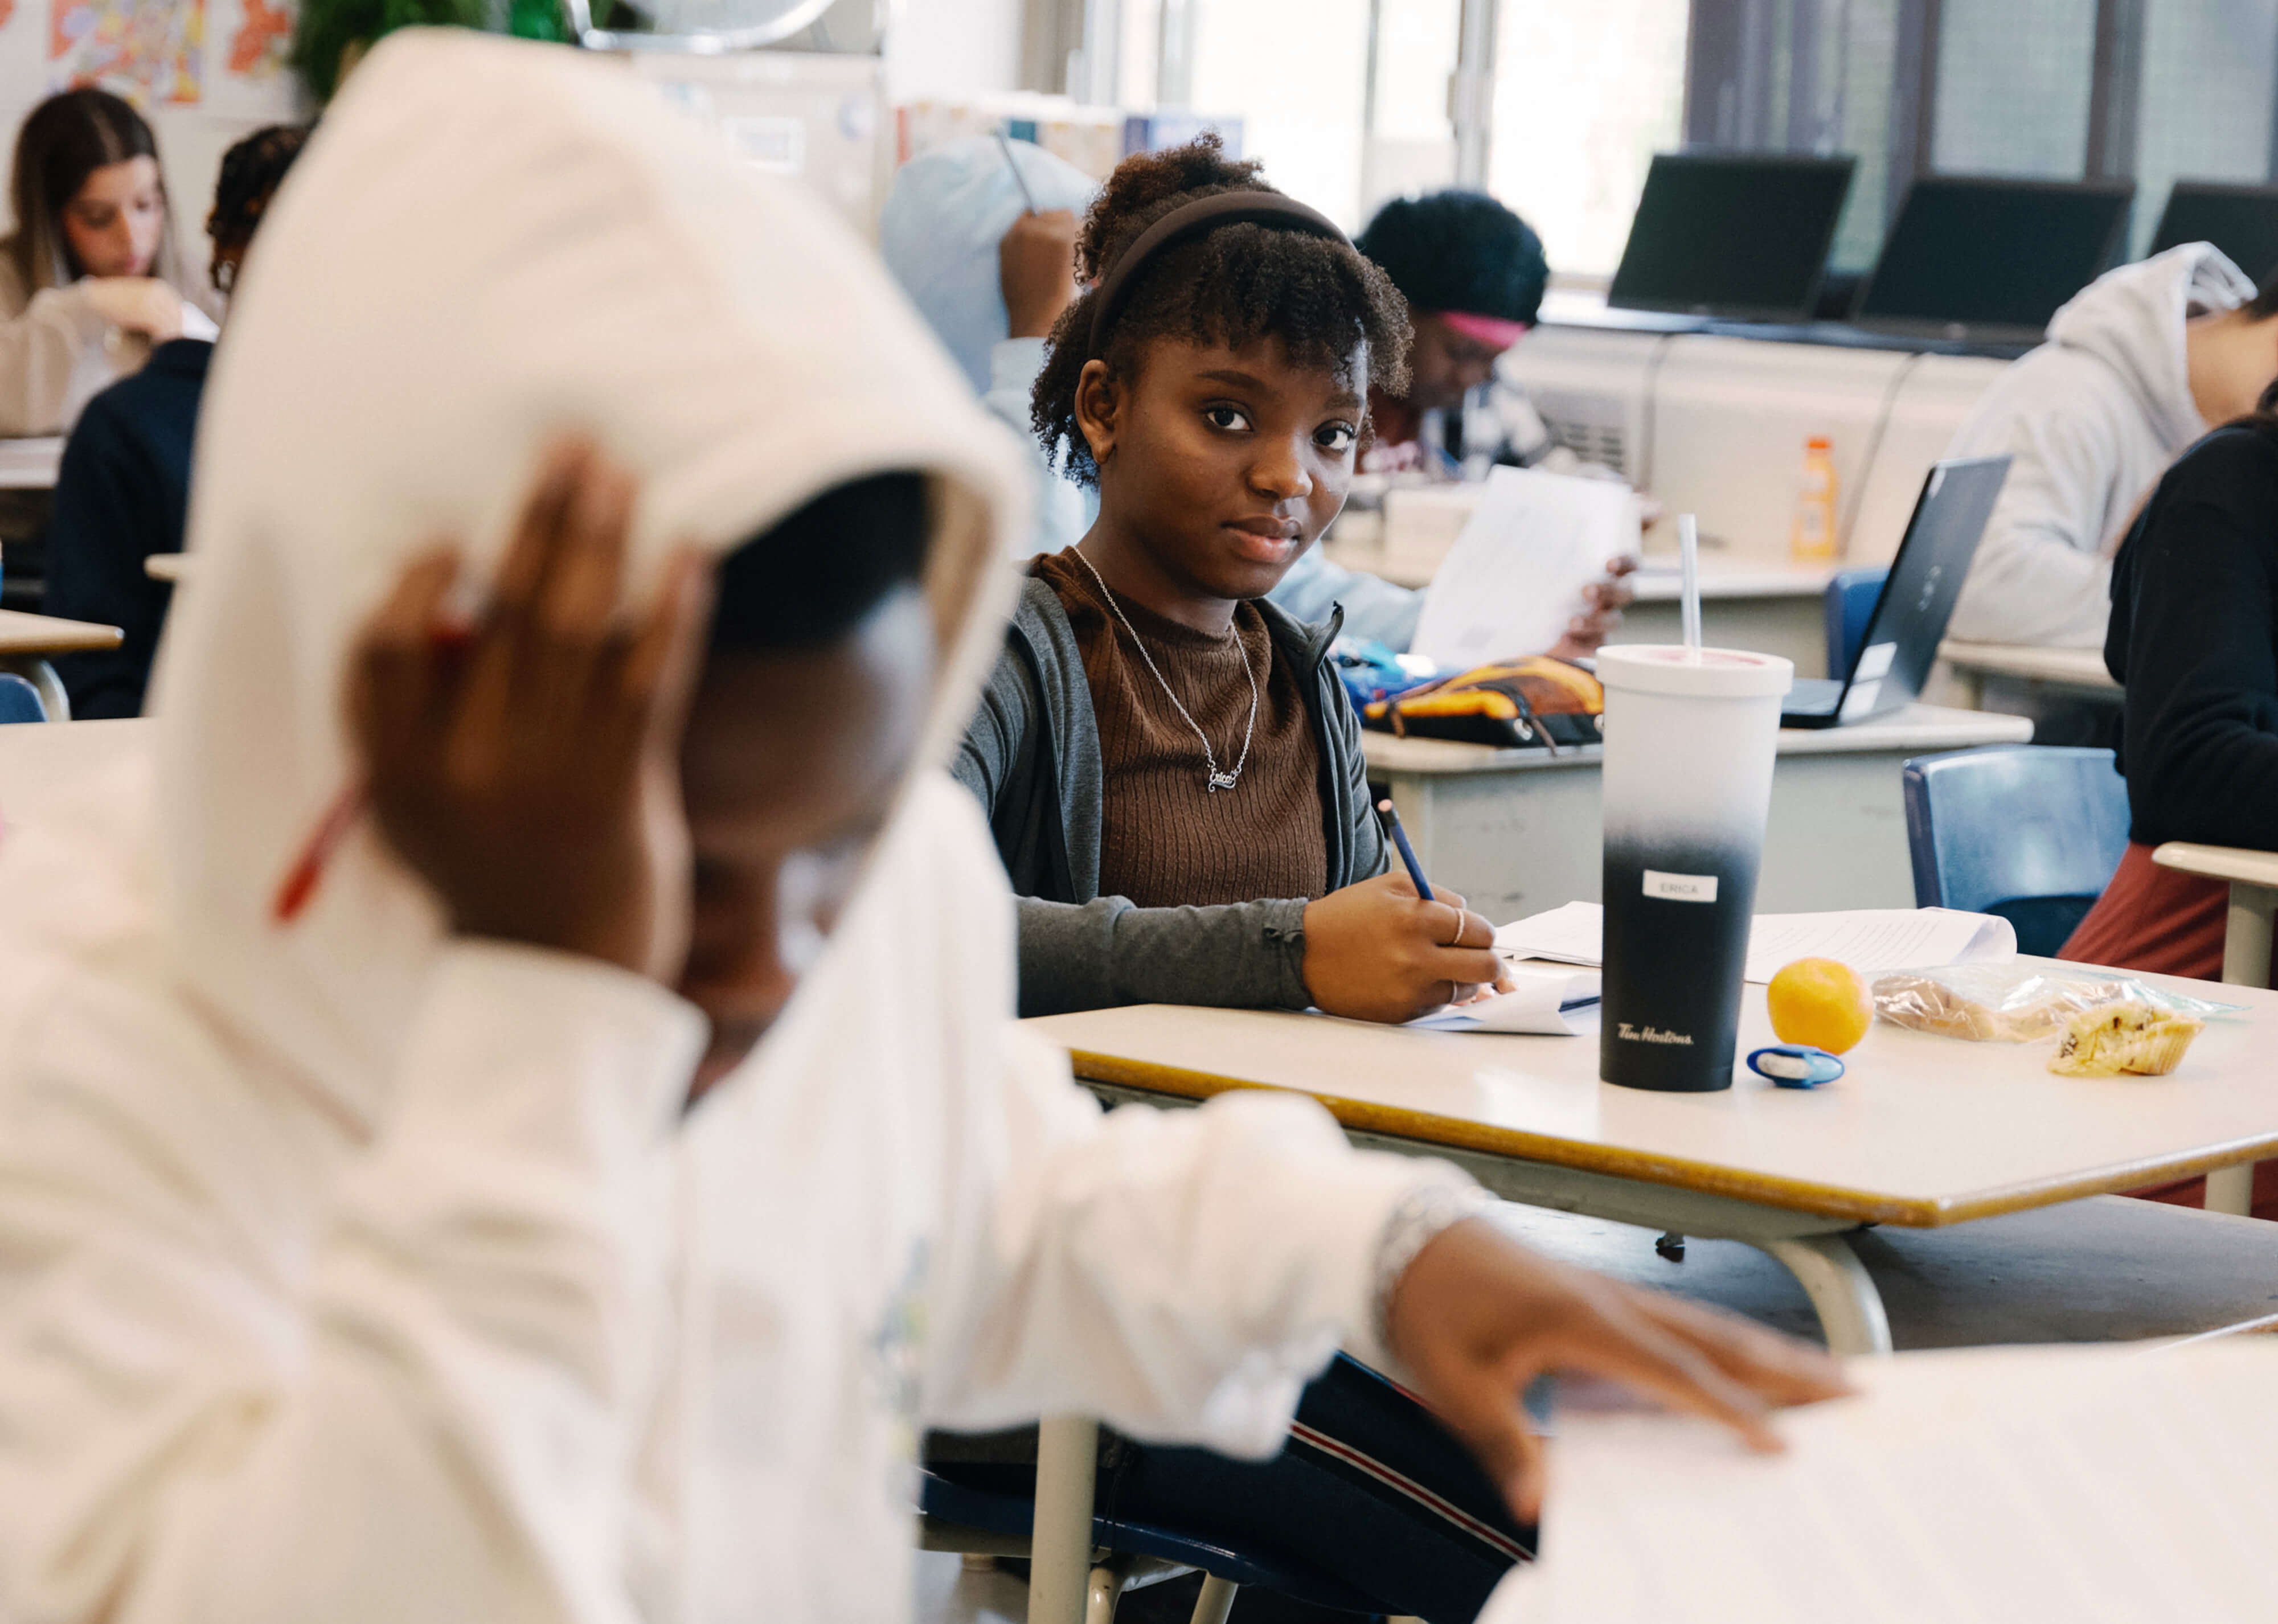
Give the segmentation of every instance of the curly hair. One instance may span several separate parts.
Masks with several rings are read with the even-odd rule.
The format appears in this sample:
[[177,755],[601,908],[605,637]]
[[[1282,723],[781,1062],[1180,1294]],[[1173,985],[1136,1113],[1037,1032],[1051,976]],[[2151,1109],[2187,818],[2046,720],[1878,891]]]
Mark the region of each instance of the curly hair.
[[[1296,365],[1324,370],[1350,382],[1357,348],[1367,347],[1367,385],[1397,397],[1407,389],[1408,316],[1402,297],[1381,271],[1344,242],[1243,220],[1218,225],[1155,253],[1135,274],[1113,312],[1097,356],[1118,380],[1135,377],[1146,344],[1167,337],[1237,348],[1267,337],[1281,339]],[[1276,191],[1260,179],[1258,164],[1228,159],[1215,132],[1186,145],[1125,159],[1112,172],[1086,216],[1076,248],[1078,277],[1089,288],[1063,312],[1050,336],[1048,357],[1032,393],[1032,424],[1049,457],[1076,484],[1097,487],[1099,473],[1075,416],[1078,385],[1086,362],[1099,283],[1148,227],[1182,205],[1224,193]]]
[[1358,249],[1384,269],[1415,311],[1464,312],[1532,324],[1536,319],[1550,273],[1540,239],[1517,215],[1485,193],[1448,189],[1430,194],[1394,200],[1384,206],[1357,240]]
[[241,248],[249,243],[269,204],[311,133],[309,126],[282,125],[263,127],[229,148],[221,160],[213,202],[205,226],[216,249]]

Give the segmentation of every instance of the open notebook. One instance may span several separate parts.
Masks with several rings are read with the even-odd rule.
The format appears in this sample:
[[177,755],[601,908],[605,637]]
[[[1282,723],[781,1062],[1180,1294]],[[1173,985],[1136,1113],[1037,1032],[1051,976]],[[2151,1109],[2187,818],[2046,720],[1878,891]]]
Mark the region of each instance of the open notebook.
[[[2015,955],[2017,949],[2014,926],[1999,917],[1936,908],[1756,915],[1744,976],[1748,981],[1767,982],[1784,965],[1803,957],[1823,957],[1844,962],[1861,976]],[[1594,903],[1575,903],[1502,926],[1496,933],[1495,948],[1509,957],[1596,966],[1602,961],[1602,907]]]
[[1559,1411],[1540,1565],[1515,1573],[1481,1613],[1481,1624],[2268,1624],[2278,1618],[2278,1337],[2245,1336],[2175,1346],[2064,1346],[1957,1350],[1852,1362],[1862,1395],[1784,1416],[1785,1456],[1756,1457],[1707,1423],[1663,1415]]

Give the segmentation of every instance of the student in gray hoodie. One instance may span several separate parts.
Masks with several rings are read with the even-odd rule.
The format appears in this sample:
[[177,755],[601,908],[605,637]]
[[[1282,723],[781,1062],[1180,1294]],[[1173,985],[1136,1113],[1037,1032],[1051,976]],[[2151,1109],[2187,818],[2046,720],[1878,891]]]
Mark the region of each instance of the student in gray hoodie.
[[2249,413],[2278,371],[2278,276],[2258,293],[2246,276],[2210,243],[2190,243],[2107,273],[2058,309],[2044,343],[2008,369],[1990,388],[1948,449],[1949,457],[2009,455],[2013,465],[1952,618],[1949,634],[1959,640],[2099,649],[2106,637],[2113,553],[2150,490],[2175,459],[2213,426]]

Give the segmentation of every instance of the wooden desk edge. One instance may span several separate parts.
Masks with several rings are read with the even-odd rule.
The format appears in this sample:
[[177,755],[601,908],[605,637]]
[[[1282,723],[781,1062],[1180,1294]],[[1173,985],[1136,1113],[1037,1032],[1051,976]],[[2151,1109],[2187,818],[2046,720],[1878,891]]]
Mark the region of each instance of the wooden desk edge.
[[2010,1186],[1983,1194],[1928,1200],[1896,1197],[1601,1147],[1318,1093],[1072,1048],[1071,1065],[1077,1079],[1196,1101],[1242,1089],[1300,1093],[1325,1106],[1342,1126],[1436,1147],[1504,1156],[1699,1192],[1795,1212],[1911,1228],[1938,1228],[2188,1178],[2278,1153],[2278,1132],[2204,1154],[2132,1163],[2092,1174]]

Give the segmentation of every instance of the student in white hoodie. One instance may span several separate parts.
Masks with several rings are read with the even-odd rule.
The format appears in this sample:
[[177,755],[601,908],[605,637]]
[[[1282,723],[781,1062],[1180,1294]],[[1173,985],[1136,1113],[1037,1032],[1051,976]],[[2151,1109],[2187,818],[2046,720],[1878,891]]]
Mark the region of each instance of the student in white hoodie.
[[2212,427],[2251,412],[2278,370],[2278,278],[2260,292],[2213,245],[2195,242],[2108,272],[2066,303],[2050,322],[2046,342],[2011,366],[1990,388],[1948,448],[1949,457],[2009,455],[2013,464],[1954,610],[1948,633],[1958,639],[2017,644],[2100,649],[2109,620],[2112,555],[2143,500],[2172,461]]
[[[1011,1024],[1011,904],[977,812],[940,772],[1001,638],[1008,579],[990,562],[1025,518],[1021,464],[855,242],[814,205],[735,163],[626,75],[561,49],[413,30],[376,47],[279,197],[208,395],[191,541],[201,570],[159,659],[156,765],[128,759],[0,847],[0,1616],[42,1621],[897,1619],[909,1605],[908,1460],[917,1430],[1089,1412],[1135,1435],[1270,1453],[1303,1384],[1340,1342],[1404,1372],[1530,1510],[1540,1464],[1514,1400],[1533,1371],[1563,1366],[1628,1379],[1767,1439],[1765,1408],[1831,1390],[1825,1362],[1766,1333],[1555,1266],[1500,1238],[1452,1169],[1350,1152],[1320,1112],[1286,1098],[1100,1117],[1052,1054]],[[545,454],[565,425],[607,448]]]

